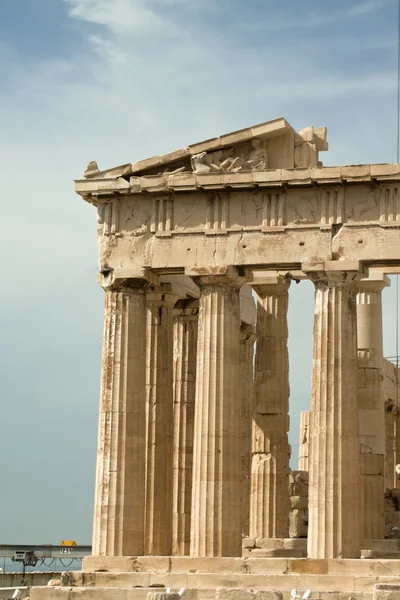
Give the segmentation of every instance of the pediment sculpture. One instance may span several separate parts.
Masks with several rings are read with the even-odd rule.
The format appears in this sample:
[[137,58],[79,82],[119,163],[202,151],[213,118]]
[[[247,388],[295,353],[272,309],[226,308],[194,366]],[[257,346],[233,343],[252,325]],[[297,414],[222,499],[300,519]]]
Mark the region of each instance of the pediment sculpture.
[[211,153],[203,152],[196,154],[191,157],[191,165],[193,173],[203,173],[223,171],[233,172],[246,171],[262,171],[268,169],[268,154],[266,148],[261,145],[261,140],[254,138],[251,142],[252,149],[247,155],[243,153],[235,156],[234,149],[229,147],[226,151],[220,150]]
[[319,161],[319,152],[328,150],[327,131],[325,127],[316,128],[308,127],[297,133],[284,118],[280,118],[197,143],[170,153],[141,160],[133,164],[129,163],[103,171],[99,170],[96,160],[90,163],[84,173],[84,178],[109,179],[114,177],[143,176],[147,177],[155,175],[185,173],[204,174],[216,172],[226,172],[230,173],[260,171],[271,169],[316,167],[322,165]]

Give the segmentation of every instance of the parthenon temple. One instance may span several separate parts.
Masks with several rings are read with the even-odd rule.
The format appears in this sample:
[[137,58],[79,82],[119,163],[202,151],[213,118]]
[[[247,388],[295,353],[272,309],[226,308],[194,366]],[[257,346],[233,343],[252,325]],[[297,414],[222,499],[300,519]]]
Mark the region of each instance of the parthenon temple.
[[[52,590],[53,598],[103,598],[107,600],[145,600],[147,593],[169,597],[182,587],[191,600],[284,600],[308,589],[317,598],[391,599],[390,585],[400,591],[400,482],[395,468],[400,462],[398,368],[383,357],[382,296],[392,274],[400,273],[400,164],[323,166],[319,154],[328,150],[327,128],[308,127],[297,133],[283,117],[166,154],[101,171],[94,160],[75,184],[77,193],[96,208],[99,251],[99,282],[106,293],[92,554],[67,586]],[[289,413],[288,305],[293,284],[306,279],[315,286],[311,410],[302,413],[298,470],[290,470]],[[51,598],[43,588],[32,589],[31,600]]]

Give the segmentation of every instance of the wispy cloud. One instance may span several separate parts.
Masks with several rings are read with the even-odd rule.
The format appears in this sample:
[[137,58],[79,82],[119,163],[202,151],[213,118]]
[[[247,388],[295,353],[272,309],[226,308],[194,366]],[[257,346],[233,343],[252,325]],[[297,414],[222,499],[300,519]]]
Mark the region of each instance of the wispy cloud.
[[389,3],[382,0],[372,0],[370,1],[357,3],[347,11],[349,16],[360,16],[376,12],[383,9]]
[[134,32],[139,34],[151,28],[154,33],[154,28],[159,29],[172,25],[174,21],[170,10],[175,6],[185,9],[191,6],[197,7],[197,2],[193,0],[82,0],[63,0],[70,6],[70,15],[75,18],[108,27],[113,33],[122,35]]
[[127,57],[123,53],[119,51],[114,43],[110,40],[108,40],[101,36],[92,34],[88,36],[88,41],[94,51],[103,59],[112,63],[117,63],[121,64],[127,62]]

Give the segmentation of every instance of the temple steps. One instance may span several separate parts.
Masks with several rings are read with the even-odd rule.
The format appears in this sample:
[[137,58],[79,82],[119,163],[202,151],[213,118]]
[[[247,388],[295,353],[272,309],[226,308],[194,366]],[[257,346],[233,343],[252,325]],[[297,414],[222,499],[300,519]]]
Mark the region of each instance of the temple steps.
[[[250,600],[254,596],[255,600],[262,600],[255,594],[259,591],[268,592],[276,591],[282,593],[282,600],[290,600],[291,590],[296,589],[300,595],[307,589],[311,590],[311,599],[330,600],[372,600],[375,584],[400,584],[400,560],[341,559],[327,560],[272,558],[200,558],[178,557],[91,557],[84,560],[84,572],[74,573],[74,587],[52,588],[31,588],[31,600],[71,600],[100,598],[104,600],[146,600],[148,591],[163,591],[168,587],[176,591],[185,587],[184,600],[218,600],[221,587],[229,592],[226,600]],[[229,594],[238,591],[230,599]]]

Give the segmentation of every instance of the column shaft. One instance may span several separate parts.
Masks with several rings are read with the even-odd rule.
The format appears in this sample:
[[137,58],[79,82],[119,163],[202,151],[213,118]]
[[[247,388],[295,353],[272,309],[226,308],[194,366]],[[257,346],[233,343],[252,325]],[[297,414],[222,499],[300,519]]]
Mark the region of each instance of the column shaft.
[[363,490],[363,539],[379,539],[384,537],[384,498],[385,488],[384,469],[385,447],[385,420],[383,382],[383,345],[382,322],[382,291],[389,283],[388,278],[381,275],[361,280],[358,285],[357,304],[358,373],[359,428],[360,438],[360,452],[361,474]]
[[288,439],[289,419],[288,415],[289,401],[289,383],[287,339],[288,335],[287,319],[289,282],[283,278],[278,278],[274,284],[254,286],[258,295],[257,314],[257,343],[255,365],[255,377],[252,442],[250,525],[250,537],[269,538],[289,537],[289,448]]
[[309,433],[310,411],[302,411],[300,417],[300,440],[299,449],[298,466],[298,470],[303,471],[309,471]]
[[174,311],[174,422],[173,449],[173,485],[172,528],[172,552],[175,555],[185,556],[190,554],[190,530],[192,483],[193,449],[195,394],[196,368],[197,333],[198,307],[193,306],[193,302],[181,301],[183,305],[177,307]]
[[392,400],[390,400],[385,402],[385,489],[392,489],[397,487],[397,477],[395,471],[395,453],[394,451],[396,442],[395,433],[395,425],[397,418],[397,409]]
[[143,281],[130,280],[131,287],[123,287],[119,289],[106,291],[99,429],[93,538],[93,556],[120,556],[144,554],[144,519],[145,497],[144,481],[145,465],[145,300],[142,290]]
[[308,558],[355,558],[361,555],[360,472],[358,426],[356,319],[356,291],[355,284],[359,271],[344,272],[333,270],[322,272],[311,271],[309,275],[316,285],[315,304],[313,371],[312,388],[312,406],[310,427],[309,488],[309,511]]
[[240,368],[241,410],[241,534],[245,537],[249,537],[250,517],[251,464],[251,439],[252,425],[254,369],[254,350],[255,334],[254,327],[242,322],[241,329],[240,362]]
[[196,279],[201,288],[198,333],[196,393],[191,534],[191,556],[241,556],[240,508],[240,439],[241,417],[240,370],[239,366],[240,348],[239,283],[226,276],[203,276]]
[[174,295],[152,292],[147,294],[147,318],[146,322],[147,334],[146,369],[147,404],[147,450],[146,473],[146,507],[145,552],[149,555],[170,555],[172,551],[172,468],[173,454],[172,450],[173,428],[173,306],[178,298]]

